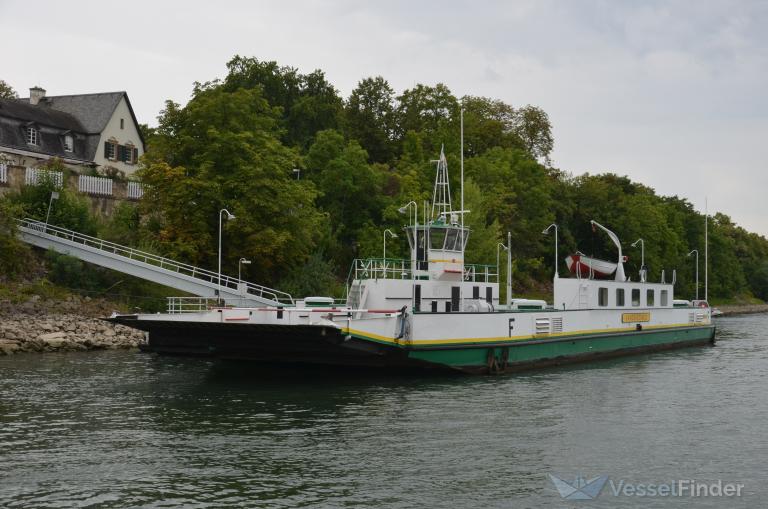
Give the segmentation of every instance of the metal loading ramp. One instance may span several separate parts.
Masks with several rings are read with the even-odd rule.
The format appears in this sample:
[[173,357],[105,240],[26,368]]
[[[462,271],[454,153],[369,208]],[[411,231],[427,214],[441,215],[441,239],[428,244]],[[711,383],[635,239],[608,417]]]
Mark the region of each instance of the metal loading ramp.
[[276,306],[294,303],[290,294],[204,269],[94,237],[31,219],[17,220],[20,239],[32,245],[75,257],[81,260],[173,288],[202,297],[214,298],[219,297],[228,304],[240,306]]

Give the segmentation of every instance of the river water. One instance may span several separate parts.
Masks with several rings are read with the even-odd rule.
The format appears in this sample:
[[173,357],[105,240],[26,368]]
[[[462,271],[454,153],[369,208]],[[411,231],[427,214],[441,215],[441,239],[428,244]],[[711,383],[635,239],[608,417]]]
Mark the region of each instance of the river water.
[[[759,507],[768,504],[768,380],[768,314],[723,318],[718,321],[718,345],[506,376],[487,377],[405,376],[310,373],[193,359],[166,358],[121,351],[0,356],[0,507],[384,507],[391,508],[646,507]],[[613,493],[617,486],[672,483],[681,479],[743,484],[740,497],[643,497]],[[547,474],[565,479],[610,477],[595,500],[563,500]]]

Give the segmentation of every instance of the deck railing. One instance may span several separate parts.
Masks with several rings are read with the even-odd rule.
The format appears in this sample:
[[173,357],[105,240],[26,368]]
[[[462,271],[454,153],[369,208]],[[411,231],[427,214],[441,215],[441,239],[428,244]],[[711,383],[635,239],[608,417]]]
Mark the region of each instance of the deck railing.
[[112,253],[133,260],[138,261],[204,281],[215,284],[220,287],[239,292],[243,291],[243,297],[254,296],[279,302],[293,303],[293,299],[290,294],[260,285],[243,281],[236,278],[153,254],[66,229],[30,219],[16,220],[20,227],[38,231],[45,234],[63,239],[102,251]]
[[167,309],[169,314],[194,313],[205,311],[217,305],[217,299],[204,297],[167,297],[168,307]]

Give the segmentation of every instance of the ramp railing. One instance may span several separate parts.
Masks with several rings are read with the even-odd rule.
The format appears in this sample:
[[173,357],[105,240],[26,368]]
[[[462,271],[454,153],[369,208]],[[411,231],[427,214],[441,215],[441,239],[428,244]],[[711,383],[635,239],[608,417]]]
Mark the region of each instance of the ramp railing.
[[232,293],[240,293],[245,297],[252,296],[279,302],[293,303],[294,301],[290,294],[261,285],[244,281],[222,274],[126,246],[32,219],[17,219],[18,227],[40,236],[46,236],[49,241],[54,242],[59,239],[82,245],[95,250],[112,254],[121,257],[123,261],[130,260],[154,266],[191,277],[197,280],[205,282],[212,287],[228,290]]

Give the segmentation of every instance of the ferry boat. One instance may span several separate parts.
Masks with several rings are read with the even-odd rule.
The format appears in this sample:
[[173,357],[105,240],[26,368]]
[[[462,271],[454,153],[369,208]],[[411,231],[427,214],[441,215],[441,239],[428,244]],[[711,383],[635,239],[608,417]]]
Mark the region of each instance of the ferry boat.
[[411,202],[400,211],[414,211],[405,229],[411,258],[354,260],[343,303],[327,297],[310,297],[258,308],[216,304],[184,313],[184,298],[173,299],[172,313],[114,315],[108,320],[148,332],[144,351],[173,355],[189,355],[279,363],[454,371],[469,373],[496,373],[610,357],[715,343],[715,330],[707,303],[676,304],[673,281],[647,282],[644,274],[635,282],[625,276],[619,238],[611,231],[593,220],[593,225],[605,231],[620,251],[612,279],[595,279],[595,271],[575,271],[574,277],[561,278],[555,270],[553,304],[539,300],[511,299],[511,256],[508,244],[507,299],[502,305],[499,296],[498,266],[465,264],[464,254],[471,232],[464,224],[464,210],[452,210],[446,158],[442,152],[437,163],[434,193],[428,217],[419,224],[417,203]]

